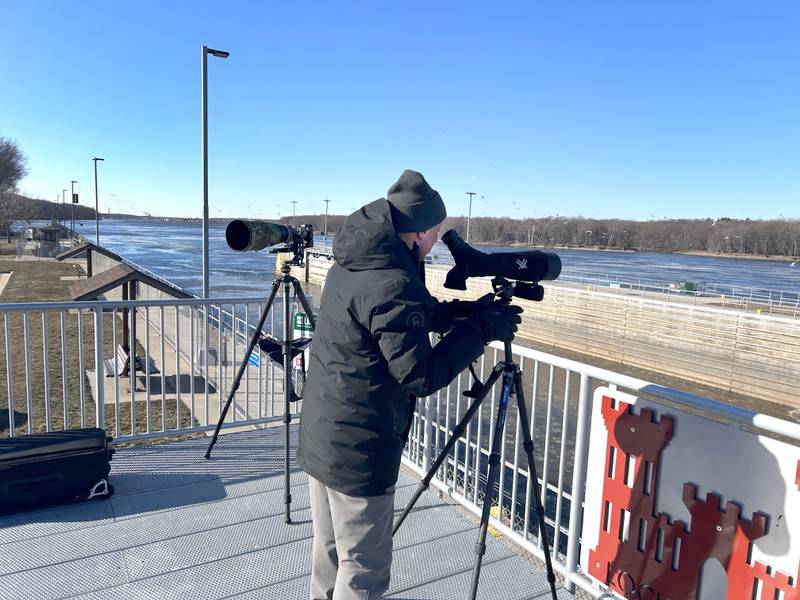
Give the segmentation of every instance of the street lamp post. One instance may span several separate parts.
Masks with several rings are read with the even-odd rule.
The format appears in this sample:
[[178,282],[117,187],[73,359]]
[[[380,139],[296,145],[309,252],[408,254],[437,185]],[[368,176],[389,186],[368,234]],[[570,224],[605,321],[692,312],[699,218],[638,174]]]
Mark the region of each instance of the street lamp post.
[[202,130],[202,163],[203,197],[202,240],[203,279],[202,286],[202,297],[207,299],[209,292],[209,254],[208,231],[208,161],[207,138],[207,54],[224,59],[229,56],[229,52],[210,48],[202,45],[201,56],[201,84],[202,90],[201,94]]
[[327,224],[328,210],[328,206],[330,202],[330,201],[327,197],[324,201],[326,206],[325,207],[324,231],[324,240],[326,244],[327,242]]
[[98,194],[97,171],[97,161],[104,161],[104,158],[93,157],[94,168],[95,192],[96,224],[96,245],[100,246],[99,245],[99,205]]
[[[67,189],[63,188],[65,189],[62,189],[62,204],[65,204],[66,199],[66,195]],[[66,215],[64,215],[64,221],[66,221]],[[66,226],[64,223],[64,228],[66,228]]]
[[469,207],[467,223],[466,238],[466,242],[469,243],[470,237],[470,232],[471,210],[473,196],[477,194],[474,192],[465,192],[469,197]]
[[74,224],[75,218],[74,213],[75,203],[74,184],[78,182],[71,179],[71,194],[72,216],[72,237],[75,238],[75,233]]

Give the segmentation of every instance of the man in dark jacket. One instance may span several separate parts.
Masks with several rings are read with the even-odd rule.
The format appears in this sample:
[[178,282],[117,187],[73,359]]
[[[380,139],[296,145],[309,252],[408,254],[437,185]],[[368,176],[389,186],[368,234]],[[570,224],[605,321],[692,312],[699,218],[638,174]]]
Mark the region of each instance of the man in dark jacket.
[[[510,339],[520,320],[518,307],[459,302],[437,302],[427,291],[422,276],[424,258],[434,244],[446,213],[443,201],[418,172],[406,170],[383,198],[365,206],[349,216],[334,239],[335,263],[327,275],[311,353],[300,423],[298,463],[308,473],[314,531],[310,597],[324,600],[377,599],[388,589],[391,565],[394,488],[417,397],[425,397],[444,387],[483,352],[485,344],[495,339]],[[450,331],[432,348],[429,337],[431,331]],[[470,318],[455,321],[476,311]]]

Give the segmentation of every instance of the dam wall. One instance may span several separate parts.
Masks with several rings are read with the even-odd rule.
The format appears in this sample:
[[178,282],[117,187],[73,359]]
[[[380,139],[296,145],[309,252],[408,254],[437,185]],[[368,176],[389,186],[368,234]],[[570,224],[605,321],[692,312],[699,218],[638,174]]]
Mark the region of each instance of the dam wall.
[[[543,351],[565,350],[601,358],[624,367],[628,366],[685,380],[733,393],[800,408],[800,320],[763,315],[734,309],[723,309],[687,303],[638,297],[623,290],[599,291],[583,289],[579,286],[545,282],[545,298],[540,302],[514,299],[524,310],[522,323],[515,341]],[[475,299],[492,290],[489,278],[470,278],[465,292],[443,288],[447,266],[427,265],[426,284],[432,295],[440,299]],[[305,267],[291,270],[298,279],[323,286],[327,271],[333,263],[328,256],[309,254]]]

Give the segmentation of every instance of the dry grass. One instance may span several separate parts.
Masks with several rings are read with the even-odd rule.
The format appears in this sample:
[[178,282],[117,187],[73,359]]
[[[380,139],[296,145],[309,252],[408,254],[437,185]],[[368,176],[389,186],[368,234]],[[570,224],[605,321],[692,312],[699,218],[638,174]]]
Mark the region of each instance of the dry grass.
[[[0,438],[9,436],[7,346],[11,356],[12,405],[15,433],[40,432],[51,430],[95,425],[96,411],[88,379],[85,370],[94,368],[94,313],[84,313],[81,319],[74,311],[46,311],[46,324],[42,319],[42,311],[28,312],[27,368],[24,335],[24,317],[21,311],[4,313],[5,320],[0,325]],[[62,281],[60,277],[76,275],[77,266],[53,261],[20,261],[4,257],[9,255],[4,252],[0,256],[0,272],[14,271],[0,299],[4,303],[69,301],[69,281]],[[161,428],[163,414],[167,429],[177,427],[175,402],[167,402],[165,414],[160,399],[150,401],[150,418],[154,428]],[[104,314],[104,357],[111,357],[114,351],[111,338],[112,314]],[[147,402],[139,399],[135,406],[137,432],[146,432]],[[119,422],[122,433],[131,433],[130,406],[120,406]],[[106,405],[106,429],[110,435],[116,435],[114,406]],[[63,319],[64,361],[67,366],[66,382],[62,376],[61,327]],[[180,427],[188,427],[191,421],[187,411],[182,411]],[[84,359],[84,373],[78,368],[81,349]],[[137,342],[137,354],[144,355],[144,349]],[[30,398],[26,390],[26,379],[30,380]],[[127,387],[127,382],[120,381],[120,388]],[[45,377],[45,356],[47,361],[47,377]],[[49,392],[49,404],[45,401]]]

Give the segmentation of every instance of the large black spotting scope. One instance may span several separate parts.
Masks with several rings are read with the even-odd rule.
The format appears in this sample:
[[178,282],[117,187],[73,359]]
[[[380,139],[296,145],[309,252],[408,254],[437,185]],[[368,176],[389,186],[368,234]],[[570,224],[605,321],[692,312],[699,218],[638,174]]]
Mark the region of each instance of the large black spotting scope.
[[557,254],[534,250],[518,252],[485,253],[475,249],[465,242],[455,230],[451,229],[442,236],[442,241],[446,244],[454,259],[455,265],[447,274],[444,287],[451,289],[466,290],[466,278],[487,276],[500,277],[525,282],[537,283],[543,280],[554,280],[560,275],[562,265],[560,258]]
[[228,246],[235,251],[241,252],[248,251],[257,251],[268,247],[282,244],[294,248],[300,249],[313,246],[313,230],[311,225],[287,226],[262,220],[247,220],[237,219],[229,222],[226,228],[225,236]]

